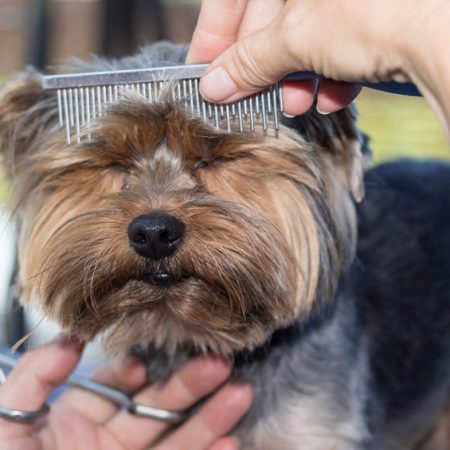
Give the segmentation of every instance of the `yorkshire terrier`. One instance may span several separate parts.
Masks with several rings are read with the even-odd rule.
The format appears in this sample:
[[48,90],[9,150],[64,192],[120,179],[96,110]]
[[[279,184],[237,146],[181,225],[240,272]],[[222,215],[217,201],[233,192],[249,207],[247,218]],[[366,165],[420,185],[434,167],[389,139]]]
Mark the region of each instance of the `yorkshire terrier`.
[[[116,102],[97,120],[86,139],[69,145],[58,123],[57,102],[52,93],[42,92],[40,75],[30,70],[5,85],[0,98],[0,142],[6,173],[14,183],[18,233],[19,283],[22,304],[38,306],[68,332],[86,342],[103,333],[107,350],[119,353],[134,345],[149,361],[150,381],[163,381],[186,360],[206,351],[234,358],[234,378],[254,385],[254,406],[235,431],[245,450],[444,450],[450,447],[445,411],[449,404],[450,364],[450,167],[443,163],[396,162],[373,169],[362,178],[367,152],[364,136],[357,130],[353,108],[323,116],[312,110],[299,118],[285,118],[278,134],[225,132],[193,115],[167,95],[152,103],[137,95]],[[79,65],[79,70],[100,70],[158,66],[161,62],[181,63],[186,48],[165,43],[146,47],[136,56],[113,62],[100,59]]]

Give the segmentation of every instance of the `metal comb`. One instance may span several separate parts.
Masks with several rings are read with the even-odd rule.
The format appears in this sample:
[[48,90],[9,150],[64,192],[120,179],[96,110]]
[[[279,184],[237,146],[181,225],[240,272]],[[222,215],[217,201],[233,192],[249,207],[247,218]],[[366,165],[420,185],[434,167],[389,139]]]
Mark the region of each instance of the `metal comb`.
[[196,116],[202,117],[205,121],[212,122],[216,128],[220,128],[228,130],[253,131],[260,125],[265,132],[269,127],[279,130],[279,114],[283,111],[281,87],[278,83],[261,92],[231,104],[224,105],[211,103],[203,99],[199,91],[199,79],[207,65],[191,65],[189,66],[172,66],[155,68],[47,76],[43,77],[43,89],[57,91],[59,123],[65,129],[68,143],[74,139],[79,143],[82,129],[91,127],[95,119],[105,114],[108,107],[126,97],[137,94],[152,102],[157,101],[163,91],[175,102],[179,103]]
[[[258,126],[267,131],[270,127],[278,131],[280,121],[279,116],[283,109],[281,83],[277,83],[263,91],[241,100],[228,104],[214,104],[203,99],[199,91],[199,80],[208,66],[207,64],[159,67],[154,68],[54,75],[43,77],[43,90],[56,90],[58,102],[59,124],[66,130],[67,142],[71,143],[73,139],[80,143],[82,130],[89,130],[97,117],[104,115],[109,106],[132,94],[137,94],[151,102],[157,101],[162,92],[169,90],[169,98],[183,105],[187,110],[220,128],[230,131],[255,131]],[[416,87],[409,83],[385,82],[381,83],[356,83],[363,86],[398,94],[409,95],[421,95]],[[319,79],[322,77],[313,72],[294,72],[283,80]]]

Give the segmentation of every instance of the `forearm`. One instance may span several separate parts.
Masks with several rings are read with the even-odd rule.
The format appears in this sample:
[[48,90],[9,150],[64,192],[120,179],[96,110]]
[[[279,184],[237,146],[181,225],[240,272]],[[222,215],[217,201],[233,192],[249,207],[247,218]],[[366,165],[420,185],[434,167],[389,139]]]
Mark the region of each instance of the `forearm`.
[[450,42],[450,5],[447,1],[442,3],[430,12],[430,18],[427,22],[423,22],[414,30],[417,34],[406,52],[409,56],[409,67],[406,74],[419,88],[427,102],[433,110],[450,140],[450,52],[448,48],[448,42]]

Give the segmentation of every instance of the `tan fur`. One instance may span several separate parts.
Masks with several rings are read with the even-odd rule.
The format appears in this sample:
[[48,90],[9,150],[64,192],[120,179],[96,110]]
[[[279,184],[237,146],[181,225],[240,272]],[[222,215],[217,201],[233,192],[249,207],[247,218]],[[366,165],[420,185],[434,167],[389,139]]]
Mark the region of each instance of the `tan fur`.
[[[263,343],[274,331],[309,313],[317,304],[333,298],[336,280],[351,257],[355,236],[355,219],[349,192],[361,198],[360,152],[351,114],[346,111],[329,120],[330,133],[321,140],[306,140],[293,131],[283,127],[279,136],[227,133],[216,130],[164,98],[154,105],[137,98],[130,98],[112,107],[80,144],[67,146],[63,131],[57,131],[55,101],[39,92],[37,80],[29,75],[28,80],[8,88],[0,103],[1,145],[5,155],[16,155],[7,157],[7,171],[10,176],[17,173],[16,208],[20,226],[19,244],[21,299],[23,303],[39,305],[49,317],[58,320],[65,330],[87,341],[102,332],[106,333],[109,348],[117,352],[134,343],[152,341],[159,347],[171,351],[187,346],[226,354]],[[173,256],[153,262],[136,254],[128,243],[127,228],[134,217],[154,211],[169,213],[185,223],[187,231],[182,244]],[[177,282],[167,288],[148,283],[148,276],[162,270],[176,275]],[[37,120],[35,111],[45,112],[46,121]]]

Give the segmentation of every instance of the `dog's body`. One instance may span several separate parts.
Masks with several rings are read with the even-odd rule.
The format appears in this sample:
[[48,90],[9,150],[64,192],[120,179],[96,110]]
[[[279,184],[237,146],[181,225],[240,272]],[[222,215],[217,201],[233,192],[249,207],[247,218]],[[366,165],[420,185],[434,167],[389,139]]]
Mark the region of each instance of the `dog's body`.
[[[413,449],[446,450],[450,448],[449,423],[448,418],[437,427],[438,417],[449,402],[450,374],[450,278],[448,274],[450,267],[450,165],[438,162],[416,162],[406,160],[383,165],[369,171],[365,176],[366,196],[358,208],[359,235],[357,256],[353,265],[342,281],[335,298],[334,308],[313,316],[275,334],[269,343],[253,353],[236,355],[235,377],[250,382],[255,388],[254,406],[237,431],[247,450],[318,450],[339,449],[408,450]],[[150,372],[163,379],[186,359],[185,353],[171,359],[151,351],[145,356],[151,361]]]
[[[354,258],[357,225],[353,199],[362,199],[362,166],[364,143],[356,129],[351,109],[326,117],[311,112],[297,119],[286,119],[279,137],[218,132],[163,96],[155,106],[136,96],[113,106],[79,145],[68,146],[56,122],[56,100],[42,91],[32,74],[7,86],[0,103],[0,143],[6,155],[6,172],[18,175],[17,213],[20,226],[19,250],[22,302],[36,304],[81,339],[88,340],[101,332],[107,332],[107,346],[118,352],[135,343],[148,358],[151,380],[163,380],[182,363],[199,352],[213,351],[235,358],[235,378],[249,381],[254,387],[255,405],[236,431],[243,443],[242,450],[311,450],[352,449],[412,450],[428,444],[430,449],[447,450],[439,430],[430,437],[449,400],[450,364],[450,281],[450,167],[444,164],[398,163],[375,169],[366,176],[367,199],[358,207],[359,249]],[[179,63],[185,50],[165,44],[146,49],[138,56],[112,65],[116,68],[150,66],[165,62]],[[107,62],[95,61],[88,69],[109,69]]]

